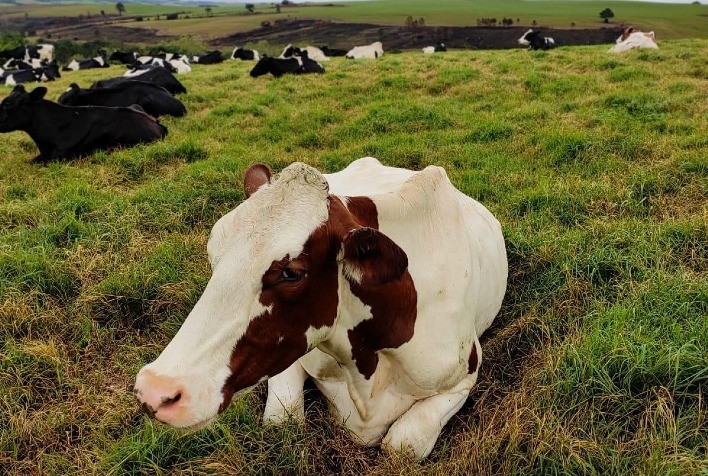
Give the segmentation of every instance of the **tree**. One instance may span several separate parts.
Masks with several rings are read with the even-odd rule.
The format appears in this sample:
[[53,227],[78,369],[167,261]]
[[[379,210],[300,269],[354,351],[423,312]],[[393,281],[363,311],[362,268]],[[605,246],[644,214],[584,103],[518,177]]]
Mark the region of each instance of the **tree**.
[[405,24],[408,29],[412,29],[412,25],[414,20],[413,17],[409,15],[406,19],[405,22]]
[[602,11],[598,14],[602,19],[603,17],[604,23],[608,23],[610,18],[612,18],[615,16],[613,12],[610,8],[607,8]]
[[205,11],[207,15],[207,16],[211,16],[212,8],[210,7],[205,7]]
[[281,13],[281,8],[280,4],[276,4],[275,8],[276,12],[277,13]]
[[255,4],[248,3],[244,5],[246,9],[249,13],[254,13],[255,6],[253,5]]
[[425,26],[425,20],[422,16],[418,21],[418,26],[422,27]]
[[575,25],[576,26],[575,22],[572,22],[570,23],[571,29],[574,29]]
[[127,10],[122,2],[117,2],[115,5],[116,10],[118,11],[119,15],[121,15]]
[[535,20],[532,21],[532,26],[536,27],[537,25],[537,21]]

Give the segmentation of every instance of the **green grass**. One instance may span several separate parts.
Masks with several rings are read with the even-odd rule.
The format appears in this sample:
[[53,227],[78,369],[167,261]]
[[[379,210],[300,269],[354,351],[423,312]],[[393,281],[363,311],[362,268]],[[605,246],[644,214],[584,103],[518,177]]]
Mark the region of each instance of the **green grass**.
[[[120,23],[124,26],[157,29],[160,34],[181,35],[194,35],[206,40],[258,27],[261,21],[282,18],[300,18],[327,19],[340,21],[403,25],[407,16],[424,17],[427,25],[475,25],[478,18],[486,17],[519,19],[521,25],[531,25],[534,20],[541,26],[567,28],[574,22],[577,28],[592,28],[604,26],[598,12],[608,7],[616,14],[611,23],[633,25],[638,28],[655,31],[659,40],[674,38],[708,37],[708,6],[699,5],[648,3],[629,1],[611,1],[600,4],[587,0],[541,0],[537,1],[509,0],[502,2],[495,0],[444,0],[433,2],[429,0],[378,0],[345,3],[333,6],[315,4],[305,7],[301,6],[284,8],[278,15],[270,4],[257,4],[256,11],[259,15],[232,16],[225,18],[219,15],[231,15],[246,12],[242,5],[213,7],[214,17],[159,21]],[[115,14],[112,4],[85,3],[56,5],[28,4],[13,6],[0,6],[0,20],[27,14],[31,16],[56,16],[99,15],[101,10]],[[192,15],[205,13],[203,8],[191,6],[149,5],[128,3],[126,13],[130,15],[151,15],[182,11]]]
[[[247,62],[198,67],[181,78],[190,92],[182,97],[189,111],[184,119],[164,118],[170,133],[164,142],[111,152],[99,152],[79,161],[38,166],[29,163],[37,149],[24,133],[3,134],[0,144],[0,397],[0,474],[51,474],[704,474],[708,447],[708,304],[708,40],[663,41],[660,50],[609,56],[605,46],[561,48],[549,52],[469,51],[427,56],[417,53],[388,54],[376,61],[329,61],[326,75],[251,79]],[[367,154],[387,164],[418,169],[430,164],[443,165],[457,188],[484,203],[503,224],[510,266],[509,288],[501,313],[483,342],[482,375],[466,406],[450,421],[430,458],[419,464],[358,447],[327,417],[322,399],[309,399],[307,427],[262,428],[259,421],[264,403],[264,388],[235,402],[212,428],[184,434],[150,421],[140,413],[129,388],[137,371],[169,342],[209,279],[205,245],[212,223],[242,200],[241,177],[247,165],[260,160],[278,170],[299,159],[330,173]],[[123,72],[115,66],[108,70],[67,73],[48,89],[54,99],[73,81],[86,86],[93,80]]]

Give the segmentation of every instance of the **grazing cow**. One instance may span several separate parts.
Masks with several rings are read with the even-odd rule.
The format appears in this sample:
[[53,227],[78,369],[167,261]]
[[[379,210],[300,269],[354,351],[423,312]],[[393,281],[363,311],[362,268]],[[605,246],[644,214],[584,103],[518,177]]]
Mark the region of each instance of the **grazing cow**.
[[325,55],[328,57],[344,57],[347,53],[348,50],[340,49],[332,49],[325,45],[321,45],[320,49],[323,53]]
[[268,394],[263,420],[278,423],[291,416],[304,420],[303,384],[309,375],[327,398],[337,419],[354,434],[356,442],[404,451],[417,459],[428,455],[447,421],[462,407],[478,377],[481,358],[479,338],[495,318],[505,293],[508,267],[500,224],[484,206],[456,190],[441,167],[431,166],[419,172],[384,166],[371,157],[357,160],[338,173],[324,175],[303,163],[290,164],[275,179],[263,163],[248,168],[244,181],[246,200],[215,223],[206,247],[213,273],[202,295],[172,341],[155,361],[140,369],[133,389],[140,403],[154,418],[176,427],[199,427],[226,409],[232,399],[268,379]]
[[107,60],[106,55],[106,51],[102,49],[98,49],[98,56],[90,59],[74,60],[66,66],[62,67],[62,71],[73,71],[89,69],[100,68],[107,68],[110,66]]
[[286,74],[302,74],[317,73],[321,74],[325,72],[324,68],[316,62],[308,58],[305,52],[303,55],[290,58],[275,58],[264,55],[251,71],[250,75],[255,78],[270,73],[276,77],[280,77]]
[[140,56],[139,52],[131,52],[133,53],[116,51],[109,56],[109,61],[116,61],[121,64],[128,65],[132,65],[137,61]]
[[23,46],[11,49],[0,51],[0,59],[18,59],[28,61],[32,59],[51,61],[53,60],[54,50],[54,46],[50,44],[41,44],[34,46]]
[[551,37],[540,37],[540,31],[534,31],[533,29],[529,29],[522,37],[517,40],[520,45],[528,46],[530,50],[551,49],[555,47],[555,40]]
[[623,31],[621,35],[616,41],[616,45],[609,49],[608,52],[615,53],[619,53],[628,51],[632,49],[643,48],[657,49],[659,48],[655,40],[655,35],[653,31],[649,32],[642,32],[637,30],[633,27],[628,27]]
[[39,87],[27,94],[23,86],[19,85],[0,104],[0,132],[24,131],[29,134],[39,149],[40,155],[34,159],[41,162],[79,157],[97,150],[133,145],[143,142],[149,142],[161,139],[166,135],[167,129],[137,106],[111,108],[98,106],[78,107],[63,106],[43,99],[47,91],[45,87]]
[[300,56],[302,49],[296,46],[294,46],[290,44],[288,44],[284,49],[279,58],[283,59],[287,58],[291,58],[296,56]]
[[236,47],[233,51],[230,59],[235,60],[237,59],[245,61],[251,61],[253,60],[258,61],[262,58],[256,50],[252,50],[244,49],[240,47]]
[[163,88],[149,83],[130,80],[109,88],[81,89],[76,83],[72,83],[67,91],[59,97],[59,104],[70,106],[86,106],[90,105],[112,107],[126,107],[137,104],[147,113],[156,118],[165,115],[180,117],[186,115],[186,110],[183,104]]
[[145,70],[142,70],[129,78],[121,77],[107,79],[96,81],[91,87],[91,89],[100,88],[107,88],[114,87],[127,81],[136,80],[157,85],[164,88],[173,95],[188,92],[182,84],[171,72],[164,68],[156,66]]
[[425,54],[431,54],[437,52],[444,52],[448,51],[444,43],[440,42],[436,44],[438,45],[425,47],[421,51]]
[[220,50],[214,50],[209,52],[208,52],[198,56],[193,56],[191,61],[194,63],[203,64],[218,64],[224,61],[224,58]]
[[376,59],[384,54],[383,48],[381,42],[375,42],[371,44],[366,46],[357,46],[351,49],[345,56],[348,59],[360,59],[364,58],[369,59]]
[[5,71],[0,74],[0,83],[11,86],[31,82],[43,82],[52,81],[56,78],[60,78],[61,77],[58,66],[55,61],[48,62],[44,61],[44,66],[37,68]]

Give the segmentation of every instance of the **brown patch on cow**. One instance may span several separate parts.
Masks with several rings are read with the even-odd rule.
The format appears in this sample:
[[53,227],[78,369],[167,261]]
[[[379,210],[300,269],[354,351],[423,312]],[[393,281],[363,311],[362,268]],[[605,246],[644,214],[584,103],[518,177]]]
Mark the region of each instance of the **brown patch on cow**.
[[272,175],[271,169],[265,164],[257,163],[250,166],[246,171],[244,175],[244,192],[247,199],[263,185],[269,182]]
[[628,27],[622,32],[621,37],[621,41],[625,41],[635,30],[634,27],[630,26],[631,27]]
[[472,374],[478,371],[479,358],[476,344],[473,341],[472,347],[468,361],[468,374]]
[[378,212],[374,203],[370,198],[361,196],[357,196],[353,197],[348,197],[346,206],[349,212],[354,215],[357,221],[360,225],[377,229],[379,228],[378,219]]

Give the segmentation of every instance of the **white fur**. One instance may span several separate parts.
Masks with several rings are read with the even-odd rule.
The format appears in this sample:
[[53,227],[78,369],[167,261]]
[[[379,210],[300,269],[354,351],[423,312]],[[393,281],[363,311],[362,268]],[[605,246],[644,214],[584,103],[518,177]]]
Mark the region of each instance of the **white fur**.
[[526,38],[527,35],[533,32],[533,29],[530,29],[521,36],[517,41],[520,45],[528,46],[531,44],[530,43]]
[[8,76],[7,75],[5,84],[9,86],[13,86],[17,84],[16,83],[14,79],[14,74],[13,76],[12,74]]
[[177,70],[177,74],[183,74],[191,72],[191,66],[189,65],[189,61],[187,57],[184,56],[176,60],[173,59],[167,61]]
[[383,47],[381,42],[375,42],[371,44],[364,46],[357,46],[351,49],[345,56],[346,58],[353,59],[360,59],[364,58],[369,59],[376,59],[384,54]]
[[316,47],[312,46],[308,46],[303,50],[308,52],[308,58],[317,61],[328,61],[331,59],[326,56],[322,50]]
[[79,65],[78,61],[74,60],[72,60],[67,66],[67,68],[71,70],[78,71],[79,69]]
[[427,46],[422,49],[422,52],[425,54],[431,54],[435,52],[435,46]]
[[657,49],[659,48],[655,41],[655,36],[653,31],[648,33],[637,31],[633,31],[623,42],[621,35],[616,41],[616,45],[609,49],[608,52],[613,53],[620,53],[628,51],[632,49],[641,48]]

